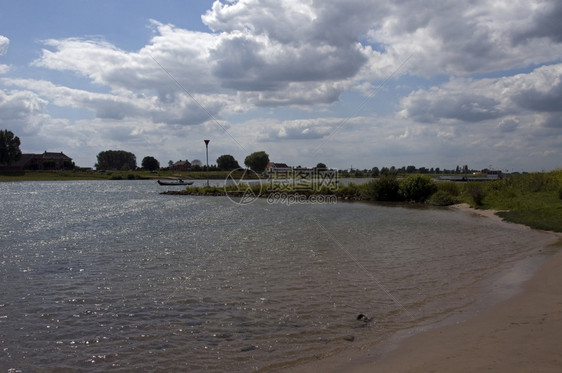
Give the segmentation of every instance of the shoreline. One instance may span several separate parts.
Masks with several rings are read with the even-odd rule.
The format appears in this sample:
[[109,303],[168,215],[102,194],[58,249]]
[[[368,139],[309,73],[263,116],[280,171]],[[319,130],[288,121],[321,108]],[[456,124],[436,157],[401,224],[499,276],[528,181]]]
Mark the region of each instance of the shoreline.
[[[560,245],[562,234],[554,232],[544,232],[553,235],[553,244],[537,249],[545,255],[537,269],[518,286],[518,292],[465,320],[440,324],[426,330],[415,328],[398,332],[382,344],[349,350],[321,360],[309,362],[284,371],[304,373],[322,371],[327,373],[343,371],[353,373],[384,372],[472,372],[485,370],[519,372],[539,371],[544,372],[558,372],[562,367],[562,357],[559,352],[559,337],[562,333],[562,252]],[[451,205],[452,209],[461,210],[525,229],[532,229],[523,225],[506,222],[492,210],[476,210],[467,204]]]

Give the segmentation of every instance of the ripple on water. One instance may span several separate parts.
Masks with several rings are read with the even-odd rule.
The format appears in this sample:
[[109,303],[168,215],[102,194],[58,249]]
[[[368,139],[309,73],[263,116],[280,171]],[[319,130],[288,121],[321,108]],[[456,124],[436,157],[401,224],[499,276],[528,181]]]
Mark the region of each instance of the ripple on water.
[[[0,213],[0,276],[4,284],[0,299],[0,366],[31,371],[73,369],[100,371],[120,368],[222,372],[280,368],[304,359],[322,356],[352,345],[360,345],[421,322],[434,322],[475,302],[474,285],[515,262],[545,240],[543,235],[529,230],[524,232],[456,211],[377,206],[360,203],[339,203],[335,205],[269,205],[262,199],[248,206],[237,206],[224,197],[210,198],[162,196],[154,182],[117,182],[71,182],[3,183],[0,188],[3,209]],[[355,318],[362,312],[373,319],[367,324]]]

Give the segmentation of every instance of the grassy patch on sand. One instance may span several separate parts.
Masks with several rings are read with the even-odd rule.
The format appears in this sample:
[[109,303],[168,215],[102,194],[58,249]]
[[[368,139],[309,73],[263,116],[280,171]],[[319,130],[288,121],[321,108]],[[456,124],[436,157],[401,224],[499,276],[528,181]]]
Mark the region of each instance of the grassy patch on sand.
[[562,170],[516,175],[509,175],[500,180],[487,183],[465,183],[462,195],[463,200],[469,203],[475,208],[501,210],[498,215],[508,221],[523,224],[538,229],[562,232]]

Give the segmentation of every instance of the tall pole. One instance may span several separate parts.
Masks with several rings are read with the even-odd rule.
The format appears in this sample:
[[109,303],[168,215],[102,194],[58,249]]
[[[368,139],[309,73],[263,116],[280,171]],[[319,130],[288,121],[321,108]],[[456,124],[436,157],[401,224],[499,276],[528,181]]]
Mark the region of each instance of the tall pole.
[[206,172],[207,178],[207,187],[209,187],[209,169],[208,152],[208,145],[210,141],[211,140],[204,140],[206,147],[206,160],[207,168]]

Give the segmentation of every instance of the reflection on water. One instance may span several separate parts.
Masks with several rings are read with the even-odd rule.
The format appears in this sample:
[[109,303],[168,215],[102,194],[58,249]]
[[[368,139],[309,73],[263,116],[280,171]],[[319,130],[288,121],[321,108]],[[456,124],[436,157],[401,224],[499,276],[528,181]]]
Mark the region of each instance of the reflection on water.
[[[413,209],[356,203],[301,205],[269,204],[263,199],[242,207],[223,197],[164,196],[155,182],[130,181],[100,182],[80,182],[0,183],[0,276],[3,286],[0,292],[0,367],[34,371],[65,368],[101,371],[118,368],[218,372],[280,369],[302,360],[380,339],[399,329],[438,320],[475,301],[470,286],[524,256],[543,241],[545,236],[447,209]],[[356,319],[360,312],[372,318],[370,324]]]

